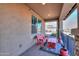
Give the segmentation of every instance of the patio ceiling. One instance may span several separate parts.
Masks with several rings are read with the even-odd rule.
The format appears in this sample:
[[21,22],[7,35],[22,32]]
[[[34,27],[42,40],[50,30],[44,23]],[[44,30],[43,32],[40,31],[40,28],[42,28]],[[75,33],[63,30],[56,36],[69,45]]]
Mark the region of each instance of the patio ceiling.
[[51,21],[49,20],[55,20],[59,19],[62,8],[62,5],[64,4],[60,3],[48,3],[44,4],[40,3],[27,3],[28,6],[37,13],[45,20]]

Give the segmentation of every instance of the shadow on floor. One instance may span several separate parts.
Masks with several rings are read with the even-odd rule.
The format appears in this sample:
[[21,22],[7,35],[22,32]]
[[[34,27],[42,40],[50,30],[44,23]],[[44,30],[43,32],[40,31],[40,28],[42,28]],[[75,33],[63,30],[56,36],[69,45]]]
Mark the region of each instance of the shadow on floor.
[[22,54],[19,56],[55,56],[55,54],[49,53],[45,51],[41,50],[40,51],[40,47],[35,45],[33,46]]

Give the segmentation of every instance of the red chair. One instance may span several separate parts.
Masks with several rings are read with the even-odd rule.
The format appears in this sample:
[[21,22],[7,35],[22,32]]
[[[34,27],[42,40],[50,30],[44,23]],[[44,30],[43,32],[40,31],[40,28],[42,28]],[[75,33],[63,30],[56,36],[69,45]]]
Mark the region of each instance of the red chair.
[[42,34],[37,34],[36,44],[42,46],[43,47],[45,42],[46,42],[45,36]]
[[49,38],[48,40],[47,47],[50,48],[56,48],[56,40],[58,39],[51,37],[53,38]]

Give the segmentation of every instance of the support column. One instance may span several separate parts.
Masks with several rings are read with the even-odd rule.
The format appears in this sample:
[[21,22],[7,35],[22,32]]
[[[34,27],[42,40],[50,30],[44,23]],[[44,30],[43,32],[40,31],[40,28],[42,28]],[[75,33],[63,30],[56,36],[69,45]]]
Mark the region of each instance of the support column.
[[45,22],[46,21],[42,20],[42,32],[45,36]]
[[60,37],[62,32],[63,32],[63,20],[61,19],[59,19],[59,25],[58,23],[59,28],[58,32],[59,30],[59,36],[57,37]]
[[62,22],[63,24],[62,20],[58,20],[57,23],[57,38],[59,38],[61,33],[63,29],[62,24],[63,26]]

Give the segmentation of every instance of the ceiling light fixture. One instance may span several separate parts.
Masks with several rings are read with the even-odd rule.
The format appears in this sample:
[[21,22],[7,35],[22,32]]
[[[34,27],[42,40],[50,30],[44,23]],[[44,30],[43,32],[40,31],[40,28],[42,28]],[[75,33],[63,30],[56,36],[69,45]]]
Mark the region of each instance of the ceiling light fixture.
[[47,3],[42,3],[42,5],[45,5]]
[[50,14],[47,15],[50,16]]

